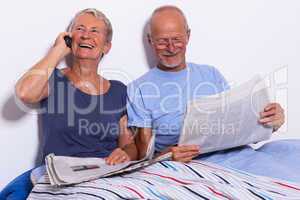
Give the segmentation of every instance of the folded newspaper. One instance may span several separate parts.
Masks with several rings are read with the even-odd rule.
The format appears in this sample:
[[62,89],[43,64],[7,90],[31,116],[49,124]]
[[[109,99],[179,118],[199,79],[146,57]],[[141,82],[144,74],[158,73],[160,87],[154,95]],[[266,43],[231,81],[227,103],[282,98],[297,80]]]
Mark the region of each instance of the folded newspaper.
[[70,185],[106,177],[122,173],[133,171],[150,165],[157,162],[165,160],[169,160],[171,157],[171,153],[165,154],[156,158],[152,158],[154,150],[154,135],[148,147],[147,153],[144,159],[136,161],[132,161],[119,164],[115,165],[107,165],[103,158],[85,158],[62,156],[56,156],[52,154],[47,155],[45,161],[47,174],[51,185],[57,186]]
[[201,153],[205,153],[232,148],[244,145],[258,142],[269,139],[272,133],[272,128],[270,127],[264,126],[258,122],[259,118],[259,114],[270,101],[269,96],[269,92],[265,82],[260,76],[255,76],[250,80],[239,86],[230,90],[225,91],[219,94],[208,96],[194,100],[188,103],[181,135],[179,139],[179,145],[189,144],[200,145]]

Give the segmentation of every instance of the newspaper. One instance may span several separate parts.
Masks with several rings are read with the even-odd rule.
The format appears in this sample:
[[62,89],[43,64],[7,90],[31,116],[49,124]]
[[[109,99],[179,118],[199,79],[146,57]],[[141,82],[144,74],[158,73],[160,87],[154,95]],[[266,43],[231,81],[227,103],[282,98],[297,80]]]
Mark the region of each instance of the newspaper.
[[70,185],[106,177],[135,170],[145,167],[157,162],[170,159],[172,155],[169,153],[163,155],[152,159],[153,154],[154,150],[154,143],[155,137],[153,135],[149,144],[146,155],[142,160],[135,161],[131,161],[114,165],[107,165],[103,158],[85,158],[62,156],[57,156],[53,154],[47,155],[45,161],[47,174],[51,185],[57,186]]
[[259,76],[254,76],[252,79],[237,87],[223,92],[219,94],[205,97],[194,100],[188,103],[181,135],[179,139],[179,145],[199,145],[201,153],[205,153],[232,148],[244,145],[258,142],[269,139],[272,133],[272,128],[262,125],[258,122],[259,118],[259,114],[270,101],[268,89],[264,80]]

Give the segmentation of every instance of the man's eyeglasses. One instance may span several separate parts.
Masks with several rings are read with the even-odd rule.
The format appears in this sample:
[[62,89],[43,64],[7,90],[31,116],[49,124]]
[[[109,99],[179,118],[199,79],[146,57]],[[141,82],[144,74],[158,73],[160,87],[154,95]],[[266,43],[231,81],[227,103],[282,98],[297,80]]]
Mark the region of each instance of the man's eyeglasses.
[[161,50],[165,49],[170,46],[168,45],[172,45],[176,48],[181,48],[185,45],[186,41],[184,40],[187,40],[183,37],[173,37],[171,38],[165,38],[151,39],[151,41],[157,49],[161,49]]

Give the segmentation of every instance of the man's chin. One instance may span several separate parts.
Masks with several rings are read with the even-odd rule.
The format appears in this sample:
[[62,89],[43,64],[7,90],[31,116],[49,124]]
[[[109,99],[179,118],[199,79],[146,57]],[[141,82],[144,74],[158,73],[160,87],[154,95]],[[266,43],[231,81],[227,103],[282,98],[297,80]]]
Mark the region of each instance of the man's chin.
[[179,67],[181,64],[181,62],[166,62],[162,61],[161,64],[162,65],[167,68],[173,69]]
[[167,68],[171,68],[172,69],[178,67],[180,65],[174,64],[165,64],[163,65]]

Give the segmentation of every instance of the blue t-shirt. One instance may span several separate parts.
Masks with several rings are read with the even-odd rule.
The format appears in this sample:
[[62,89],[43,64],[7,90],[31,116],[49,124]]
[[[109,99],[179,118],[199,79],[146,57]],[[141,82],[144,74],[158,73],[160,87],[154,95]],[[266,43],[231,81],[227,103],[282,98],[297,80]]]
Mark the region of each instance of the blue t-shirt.
[[127,93],[128,97],[127,102],[128,126],[151,128],[153,133],[155,136],[155,147],[156,151],[163,151],[166,147],[177,144],[181,130],[186,109],[187,102],[194,99],[201,98],[201,96],[213,95],[221,92],[229,88],[229,87],[225,79],[217,69],[211,66],[203,65],[199,65],[191,63],[187,63],[187,67],[181,71],[173,72],[168,72],[161,70],[157,67],[152,69],[148,72],[127,86]]
[[93,157],[106,157],[118,146],[119,128],[119,120],[126,112],[126,87],[123,83],[114,80],[110,80],[111,85],[108,91],[102,95],[90,95],[81,91],[72,84],[67,77],[62,74],[59,69],[55,69],[49,80],[50,88],[49,96],[41,102],[41,106],[44,110],[41,118],[44,142],[43,153],[43,157],[51,153],[62,156]]

